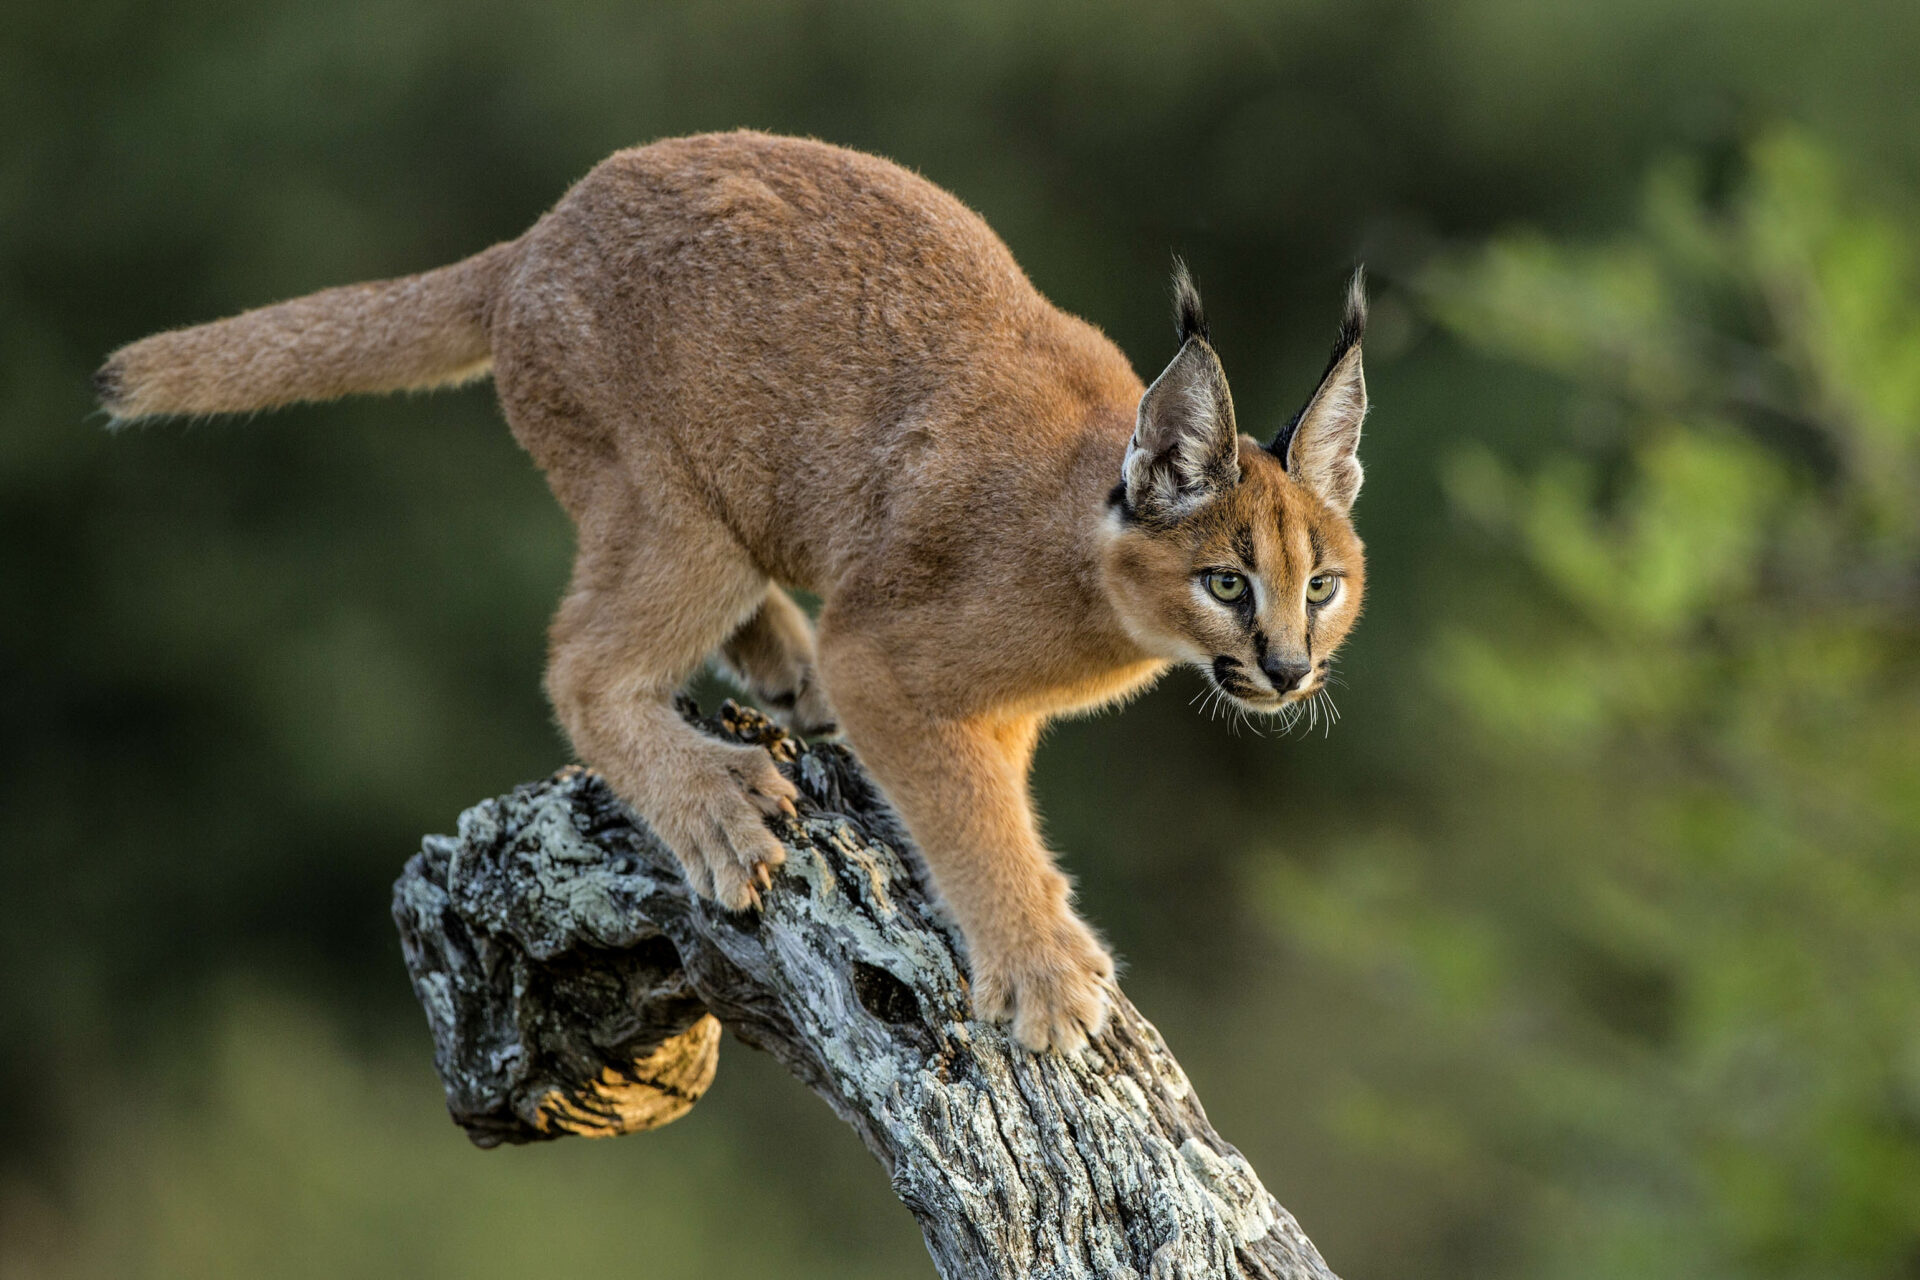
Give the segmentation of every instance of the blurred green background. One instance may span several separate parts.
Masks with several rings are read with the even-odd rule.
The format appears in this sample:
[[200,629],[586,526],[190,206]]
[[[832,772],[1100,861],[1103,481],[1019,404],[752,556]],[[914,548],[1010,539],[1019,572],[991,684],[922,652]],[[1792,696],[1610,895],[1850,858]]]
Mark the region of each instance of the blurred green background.
[[663,135],[743,125],[821,136],[910,164],[982,210],[1051,298],[1103,326],[1149,374],[1171,354],[1164,279],[1172,250],[1193,262],[1246,426],[1267,433],[1311,390],[1352,262],[1365,257],[1377,283],[1362,525],[1374,574],[1332,733],[1236,737],[1196,712],[1186,675],[1121,714],[1057,729],[1036,778],[1052,834],[1214,1117],[1347,1277],[1920,1277],[1920,643],[1920,9],[1909,0],[1626,0],[1602,6],[1466,0],[1147,4],[452,3],[83,1],[9,6],[0,51],[0,564],[0,1276],[927,1276],[917,1231],[853,1136],[771,1063],[731,1043],[708,1101],[657,1135],[479,1153],[447,1121],[387,914],[388,886],[421,834],[567,758],[538,692],[545,620],[567,572],[570,532],[481,388],[107,436],[91,413],[87,374],[119,342],[323,286],[432,267],[519,232],[606,152]]

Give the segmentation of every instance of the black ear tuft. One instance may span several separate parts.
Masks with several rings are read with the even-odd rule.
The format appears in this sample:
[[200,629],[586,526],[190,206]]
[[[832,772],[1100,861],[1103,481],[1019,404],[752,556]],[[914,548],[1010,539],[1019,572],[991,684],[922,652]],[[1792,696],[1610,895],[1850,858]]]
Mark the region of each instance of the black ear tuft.
[[1319,496],[1330,508],[1343,515],[1350,511],[1360,490],[1364,473],[1356,453],[1368,407],[1361,344],[1367,315],[1363,273],[1356,271],[1349,285],[1346,310],[1328,368],[1310,400],[1268,447],[1294,479]]
[[[1364,265],[1359,265],[1350,277],[1344,314],[1337,337],[1322,377],[1322,384],[1351,350],[1362,343],[1368,319],[1368,306]],[[1295,433],[1311,402],[1303,406],[1267,446],[1270,452],[1285,462]]]
[[1173,262],[1173,290],[1174,312],[1179,341],[1183,343],[1195,335],[1211,345],[1210,332],[1201,298],[1188,268],[1184,261],[1176,255]]
[[1359,265],[1349,281],[1345,312],[1336,341],[1325,371],[1330,372],[1351,349],[1362,342],[1368,320],[1368,301],[1366,291],[1365,266]]

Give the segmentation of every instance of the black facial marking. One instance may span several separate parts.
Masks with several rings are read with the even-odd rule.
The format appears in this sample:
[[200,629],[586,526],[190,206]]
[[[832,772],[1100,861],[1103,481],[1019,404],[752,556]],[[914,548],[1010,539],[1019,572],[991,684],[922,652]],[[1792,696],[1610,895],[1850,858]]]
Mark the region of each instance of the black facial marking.
[[1289,522],[1296,518],[1289,509],[1283,508],[1276,525],[1284,578],[1289,579],[1294,576],[1297,568],[1293,548],[1293,541],[1289,536]]
[[1263,630],[1255,629],[1253,633],[1253,640],[1257,661],[1263,664],[1268,652],[1268,640]]
[[1326,546],[1316,526],[1308,525],[1308,535],[1316,567],[1324,563],[1326,556]]
[[1242,674],[1239,661],[1224,654],[1215,658],[1211,668],[1211,674],[1216,685],[1229,694],[1241,697],[1257,695],[1259,691],[1252,681]]
[[1232,541],[1232,549],[1249,571],[1257,569],[1257,560],[1256,549],[1251,529],[1245,525],[1234,530]]

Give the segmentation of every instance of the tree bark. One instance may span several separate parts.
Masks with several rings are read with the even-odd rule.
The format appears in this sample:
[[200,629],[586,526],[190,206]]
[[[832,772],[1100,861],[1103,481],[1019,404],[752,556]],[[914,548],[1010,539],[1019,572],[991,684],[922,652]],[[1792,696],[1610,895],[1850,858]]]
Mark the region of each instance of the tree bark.
[[766,745],[804,794],[799,817],[778,829],[789,853],[760,914],[733,914],[690,893],[674,857],[591,772],[573,768],[465,812],[456,837],[430,836],[396,883],[393,908],[415,989],[426,1011],[452,1116],[481,1147],[583,1134],[609,1136],[658,1126],[686,1113],[712,1081],[722,1024],[776,1058],[835,1109],[889,1172],[894,1191],[917,1219],[940,1275],[959,1278],[1274,1277],[1334,1280],[1317,1251],[1239,1153],[1213,1131],[1185,1075],[1155,1030],[1116,989],[1110,1028],[1079,1056],[1031,1055],[971,1014],[963,953],[923,887],[909,839],[848,752],[835,744],[802,745],[753,712],[730,704],[701,726],[720,737]]

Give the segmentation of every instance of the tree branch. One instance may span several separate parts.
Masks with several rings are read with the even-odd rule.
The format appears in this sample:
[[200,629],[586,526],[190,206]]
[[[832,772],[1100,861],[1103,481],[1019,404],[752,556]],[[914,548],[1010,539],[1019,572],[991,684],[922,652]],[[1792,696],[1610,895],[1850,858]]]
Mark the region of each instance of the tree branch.
[[591,772],[573,768],[465,812],[456,837],[429,837],[396,884],[393,908],[415,989],[426,1011],[451,1113],[478,1145],[633,1132],[670,1122],[694,1105],[713,1079],[721,1024],[778,1059],[855,1129],[917,1221],[944,1278],[1270,1277],[1334,1280],[1316,1250],[1238,1152],[1215,1134],[1183,1072],[1153,1028],[1117,990],[1110,1028],[1078,1057],[1027,1054],[997,1027],[971,1020],[962,954],[913,870],[910,841],[848,752],[836,745],[805,746],[731,702],[701,727],[723,738],[765,744],[804,793],[799,818],[778,831],[789,852],[761,914],[733,914],[691,894],[672,855]]

